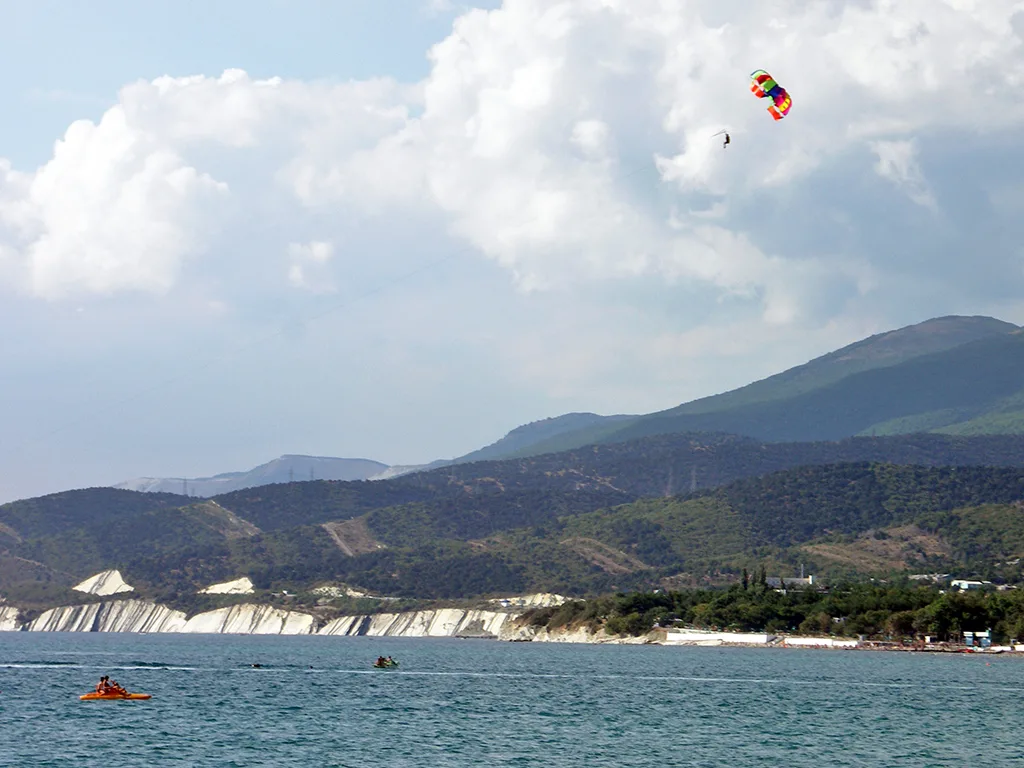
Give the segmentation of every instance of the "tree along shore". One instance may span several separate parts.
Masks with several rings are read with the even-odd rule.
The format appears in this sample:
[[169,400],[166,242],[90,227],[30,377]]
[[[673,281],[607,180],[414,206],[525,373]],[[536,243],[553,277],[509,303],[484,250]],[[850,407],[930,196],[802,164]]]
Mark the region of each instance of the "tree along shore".
[[774,589],[764,584],[763,573],[725,590],[699,590],[640,592],[567,602],[559,606],[534,609],[523,616],[531,626],[552,630],[582,626],[612,634],[642,636],[657,627],[685,626],[716,631],[759,632],[906,642],[922,641],[926,636],[941,642],[959,642],[964,632],[991,630],[994,644],[1024,637],[1024,590],[950,592],[931,586],[854,584],[833,586],[826,591],[811,589]]

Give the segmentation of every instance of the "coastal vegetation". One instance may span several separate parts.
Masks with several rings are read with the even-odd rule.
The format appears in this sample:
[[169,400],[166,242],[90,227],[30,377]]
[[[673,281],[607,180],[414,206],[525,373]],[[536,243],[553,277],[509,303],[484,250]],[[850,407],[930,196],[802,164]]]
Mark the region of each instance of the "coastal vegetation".
[[900,584],[841,583],[821,592],[815,589],[777,589],[767,586],[763,570],[729,589],[623,593],[594,599],[571,601],[560,606],[533,609],[523,617],[532,626],[549,630],[585,627],[593,631],[603,628],[610,634],[644,635],[655,627],[686,626],[718,631],[757,632],[905,641],[929,637],[941,641],[959,641],[963,632],[991,630],[996,641],[1024,638],[1024,590],[947,592],[934,587]]

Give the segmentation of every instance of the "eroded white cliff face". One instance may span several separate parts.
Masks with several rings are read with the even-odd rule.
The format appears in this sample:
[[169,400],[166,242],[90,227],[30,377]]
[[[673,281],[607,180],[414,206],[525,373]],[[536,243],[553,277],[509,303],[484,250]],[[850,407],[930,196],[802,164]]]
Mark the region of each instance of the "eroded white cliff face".
[[519,623],[520,612],[511,611],[471,610],[454,608],[338,617],[318,629],[319,620],[311,614],[258,604],[243,604],[216,609],[187,618],[185,613],[159,604],[139,599],[116,599],[105,602],[53,608],[26,625],[19,623],[19,610],[14,606],[0,605],[0,631],[71,632],[175,633],[321,635],[391,637],[472,637],[514,641],[596,644],[647,644],[709,646],[730,645],[764,645],[780,642],[787,646],[857,647],[858,641],[829,638],[778,638],[772,634],[719,632],[691,629],[657,629],[640,637],[609,635],[603,628],[593,631],[586,627],[542,629]]
[[235,580],[211,585],[199,591],[198,594],[252,594],[254,591],[254,586],[249,577],[242,577]]
[[603,628],[595,632],[586,627],[568,628],[560,628],[550,631],[546,628],[539,629],[527,626],[510,626],[502,638],[508,640],[556,643],[602,644],[649,644],[658,641],[654,638],[646,634],[638,637],[607,634]]
[[[472,637],[502,639],[533,639],[534,633],[518,628],[515,622],[518,614],[501,611],[446,609],[338,617],[318,629],[318,621],[313,615],[265,605],[245,604],[216,609],[187,618],[184,613],[155,603],[139,600],[116,600],[95,604],[59,607],[45,612],[26,627],[30,631],[98,632],[153,632],[231,634],[313,634],[345,636],[410,637]],[[10,613],[9,628],[17,630],[16,609],[8,608],[6,613],[0,613],[0,619]]]
[[0,631],[16,631],[21,628],[18,620],[19,616],[19,610],[12,606],[6,606],[0,605]]
[[186,623],[185,614],[167,607],[143,600],[118,600],[108,602],[74,606],[63,606],[46,611],[28,625],[28,631],[98,632],[181,632]]
[[181,631],[191,633],[255,634],[312,634],[315,628],[315,618],[309,614],[291,611],[265,605],[244,604],[222,608],[199,614],[189,619]]
[[74,590],[95,595],[104,596],[133,591],[133,587],[127,584],[118,570],[107,570],[91,577],[73,587]]
[[45,612],[26,627],[30,631],[191,633],[242,634],[310,634],[314,629],[314,617],[308,614],[290,611],[263,605],[242,605],[227,607],[199,614],[187,619],[184,613],[155,603],[139,600],[119,600],[108,602],[55,608]]
[[[174,633],[319,635],[428,638],[459,637],[541,642],[638,644],[665,641],[662,636],[622,637],[584,628],[549,630],[520,625],[518,612],[450,608],[424,611],[348,616],[339,617],[318,628],[319,621],[311,614],[264,605],[246,604],[224,607],[186,618],[184,613],[155,603],[134,599],[123,599],[94,604],[58,607],[45,612],[26,627],[30,631],[101,632],[141,632]],[[16,609],[0,607],[0,626],[17,630]]]
[[340,617],[326,624],[318,633],[324,635],[353,635],[403,637],[480,637],[501,638],[505,627],[515,615],[505,612],[453,609],[440,609],[424,611]]

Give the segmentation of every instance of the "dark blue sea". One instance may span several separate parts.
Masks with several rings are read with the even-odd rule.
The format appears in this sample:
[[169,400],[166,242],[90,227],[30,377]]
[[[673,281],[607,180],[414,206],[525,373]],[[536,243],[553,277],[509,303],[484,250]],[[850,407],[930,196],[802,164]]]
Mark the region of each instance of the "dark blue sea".
[[[1024,765],[1024,659],[995,656],[809,650],[566,645],[467,640],[315,637],[0,633],[0,765],[7,766],[543,766],[709,766],[795,768],[799,766],[956,766],[962,768]],[[151,693],[151,701],[79,701],[107,673],[132,691]],[[397,671],[370,668],[377,655],[392,655],[402,663]]]

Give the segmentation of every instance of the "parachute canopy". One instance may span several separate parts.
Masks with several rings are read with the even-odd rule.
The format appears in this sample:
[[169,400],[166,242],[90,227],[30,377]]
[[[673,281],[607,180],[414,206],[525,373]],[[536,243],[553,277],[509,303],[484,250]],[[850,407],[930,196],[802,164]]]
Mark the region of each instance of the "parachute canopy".
[[775,81],[770,74],[763,70],[756,70],[751,75],[751,83],[750,88],[752,93],[759,98],[768,98],[773,101],[767,110],[777,122],[787,115],[790,110],[792,101],[787,91]]

